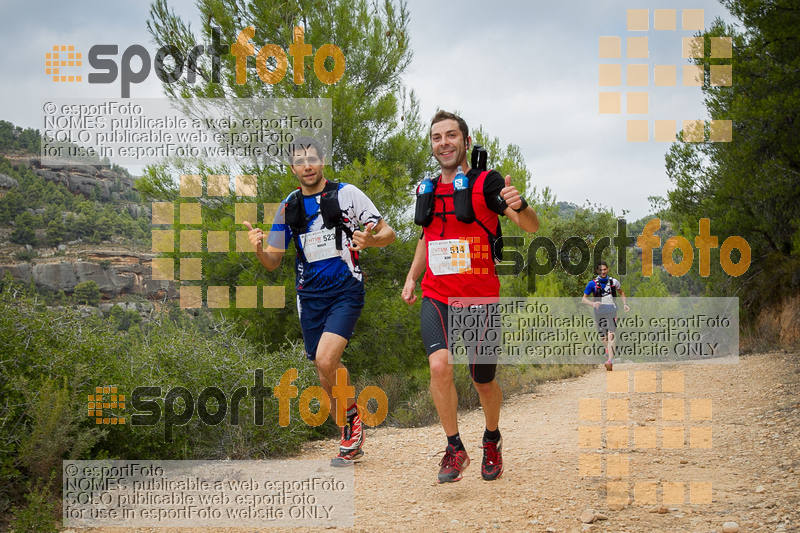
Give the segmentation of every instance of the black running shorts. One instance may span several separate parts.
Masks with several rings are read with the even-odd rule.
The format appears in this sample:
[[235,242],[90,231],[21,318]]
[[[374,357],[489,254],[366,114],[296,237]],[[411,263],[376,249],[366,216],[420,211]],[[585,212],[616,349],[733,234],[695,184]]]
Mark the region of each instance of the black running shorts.
[[[489,383],[495,379],[498,356],[498,351],[501,347],[502,331],[498,328],[480,328],[472,333],[476,342],[466,342],[470,374],[475,383]],[[441,349],[449,349],[456,339],[448,337],[447,333],[449,306],[445,303],[424,296],[421,306],[421,334],[428,356]],[[498,315],[498,309],[496,304],[490,304],[479,307],[486,313],[487,318]],[[489,323],[496,323],[496,320],[488,320]]]
[[610,332],[616,332],[617,326],[617,317],[615,311],[611,313],[595,313],[595,319],[599,334],[601,339],[605,339],[609,331]]

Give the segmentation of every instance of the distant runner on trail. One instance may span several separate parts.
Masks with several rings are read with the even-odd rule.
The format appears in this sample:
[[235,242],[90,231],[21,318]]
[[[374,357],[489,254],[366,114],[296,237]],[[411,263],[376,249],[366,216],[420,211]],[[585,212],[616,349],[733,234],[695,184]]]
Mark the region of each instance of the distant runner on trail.
[[[425,179],[417,190],[416,223],[424,227],[402,293],[402,298],[411,306],[416,300],[416,281],[422,273],[421,335],[428,355],[431,378],[431,395],[447,438],[447,444],[438,477],[439,483],[459,481],[470,461],[460,437],[457,419],[458,398],[454,382],[451,346],[455,339],[448,338],[448,313],[463,313],[463,307],[447,300],[454,298],[484,297],[489,303],[469,307],[471,312],[479,313],[483,323],[497,322],[500,283],[495,272],[495,254],[503,245],[498,245],[500,234],[499,215],[504,215],[526,232],[536,232],[539,226],[537,215],[511,183],[511,178],[492,171],[467,167],[467,154],[471,141],[465,121],[455,114],[439,111],[431,120],[430,137],[432,151],[441,168],[441,176],[434,180]],[[473,384],[479,395],[485,418],[481,475],[487,481],[497,479],[502,473],[502,441],[498,424],[503,396],[495,377],[496,369],[497,329],[479,328],[472,330],[480,344],[469,351],[469,368]],[[473,167],[484,167],[484,163],[473,163]]]
[[[594,308],[595,321],[598,329],[600,338],[604,345],[606,351],[607,359],[604,365],[608,371],[612,371],[614,354],[617,311],[615,299],[617,294],[622,298],[624,309],[627,313],[630,309],[626,302],[626,297],[619,280],[608,276],[609,269],[606,261],[600,261],[595,269],[598,276],[588,283],[582,297],[582,302]],[[593,300],[589,299],[590,294],[594,296]]]
[[[281,204],[272,226],[266,249],[261,248],[265,232],[244,221],[249,231],[248,237],[260,262],[271,272],[279,266],[290,240],[294,240],[297,254],[295,262],[298,312],[304,340],[306,357],[315,364],[321,385],[332,401],[331,415],[335,421],[342,420],[346,410],[346,421],[342,429],[339,454],[331,460],[332,466],[347,466],[363,455],[363,427],[354,398],[348,398],[346,405],[339,405],[332,393],[339,369],[347,370],[341,362],[342,354],[351,337],[365,302],[363,275],[358,261],[359,251],[369,247],[383,247],[394,241],[395,234],[368,197],[353,185],[326,181],[324,176],[325,156],[319,143],[314,139],[303,137],[295,139],[291,168],[301,184]],[[347,387],[351,382],[347,374]]]

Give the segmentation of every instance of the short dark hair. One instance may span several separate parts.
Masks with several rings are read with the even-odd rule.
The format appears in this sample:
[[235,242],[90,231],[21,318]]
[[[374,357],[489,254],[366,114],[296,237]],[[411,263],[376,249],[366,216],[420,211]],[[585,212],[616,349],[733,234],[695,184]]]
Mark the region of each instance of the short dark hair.
[[604,267],[608,268],[608,265],[606,261],[604,260],[602,260],[598,262],[595,267],[595,271],[596,271],[602,266],[606,266]]
[[325,159],[325,155],[321,144],[314,138],[307,136],[301,136],[295,138],[290,145],[290,151],[292,158],[299,152],[303,152],[310,147],[316,149],[317,157],[321,160]]
[[432,128],[434,124],[446,120],[455,120],[458,124],[463,136],[463,140],[466,142],[469,136],[469,132],[468,127],[464,119],[457,115],[456,114],[440,110],[434,116],[431,121],[430,127]]

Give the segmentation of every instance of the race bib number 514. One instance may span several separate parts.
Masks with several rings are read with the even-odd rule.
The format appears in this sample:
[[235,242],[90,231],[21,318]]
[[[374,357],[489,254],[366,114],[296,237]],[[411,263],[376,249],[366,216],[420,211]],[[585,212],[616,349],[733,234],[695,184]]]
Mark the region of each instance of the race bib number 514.
[[430,241],[428,244],[428,264],[431,271],[434,275],[456,274],[463,273],[471,268],[470,248],[469,243],[458,239],[446,239],[448,240]]

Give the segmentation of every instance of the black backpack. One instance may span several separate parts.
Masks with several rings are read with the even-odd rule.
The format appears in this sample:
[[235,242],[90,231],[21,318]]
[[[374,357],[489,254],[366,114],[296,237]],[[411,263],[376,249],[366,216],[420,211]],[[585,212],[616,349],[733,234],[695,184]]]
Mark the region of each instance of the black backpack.
[[[343,245],[342,233],[351,239],[353,232],[345,223],[350,221],[344,217],[340,207],[338,199],[339,183],[327,181],[320,197],[320,214],[323,220],[323,226],[327,229],[336,229],[335,236],[336,250],[342,250]],[[286,201],[284,214],[285,220],[291,231],[298,253],[302,253],[299,238],[301,234],[306,233],[307,223],[317,215],[309,216],[305,213],[304,201],[305,197],[299,188],[290,194]]]
[[[475,144],[471,155],[471,172],[473,176],[469,181],[468,189],[457,191],[450,195],[436,194],[435,190],[438,184],[438,177],[433,179],[433,193],[420,195],[418,187],[414,223],[426,227],[432,222],[434,214],[442,216],[449,214],[455,214],[457,220],[466,223],[477,223],[487,234],[494,263],[502,262],[503,237],[499,217],[495,233],[491,231],[475,216],[472,204],[472,196],[474,184],[482,174],[486,177],[490,171],[486,170],[487,160],[487,153],[482,146]],[[454,212],[434,213],[435,197],[454,196]],[[477,176],[473,171],[478,171]]]
[[[602,289],[599,282],[600,278],[598,275],[594,280],[595,284],[594,295],[595,299],[598,299],[602,297]],[[608,276],[607,284],[610,284],[610,290],[612,298],[616,298],[616,293],[615,282],[616,280],[610,276]]]

